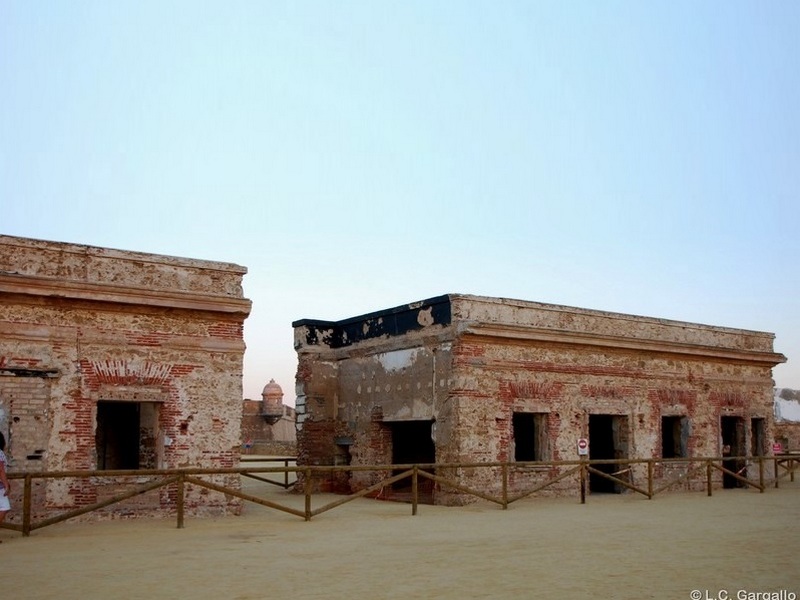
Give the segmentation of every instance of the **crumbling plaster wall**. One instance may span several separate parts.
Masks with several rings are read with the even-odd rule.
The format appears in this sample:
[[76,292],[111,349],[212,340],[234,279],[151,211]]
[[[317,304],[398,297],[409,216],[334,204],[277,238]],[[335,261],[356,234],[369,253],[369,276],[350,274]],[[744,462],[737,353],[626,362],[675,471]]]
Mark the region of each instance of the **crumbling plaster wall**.
[[[764,418],[766,439],[773,439],[771,365],[783,358],[772,351],[772,334],[768,334],[516,301],[459,296],[453,299],[453,315],[463,333],[455,346],[454,383],[451,401],[458,406],[462,459],[468,461],[513,461],[512,411],[547,413],[549,438],[546,452],[549,460],[576,460],[578,438],[588,438],[589,414],[625,415],[629,426],[628,457],[657,458],[661,455],[661,416],[688,416],[692,426],[687,448],[689,456],[720,456],[720,416],[739,416],[746,419],[746,446],[751,448],[749,418]],[[545,471],[526,469],[510,474],[510,483],[531,487],[530,482],[548,475]],[[632,472],[641,481],[646,469],[642,465]]]
[[518,329],[528,329],[558,334],[562,341],[570,335],[590,336],[608,339],[609,345],[615,340],[619,344],[634,342],[656,342],[662,346],[671,344],[683,347],[712,348],[772,353],[774,337],[772,333],[752,331],[616,313],[503,298],[491,298],[466,295],[451,295],[453,320],[461,323],[467,328],[472,324],[495,325]]
[[67,243],[0,235],[0,272],[45,279],[50,287],[61,283],[82,282],[88,285],[98,285],[110,290],[119,285],[118,290],[122,295],[128,289],[157,292],[177,291],[234,300],[243,299],[242,277],[246,272],[245,268],[232,264]]
[[[546,460],[576,460],[578,438],[589,437],[590,414],[620,415],[626,418],[627,455],[631,458],[660,458],[662,449],[661,420],[664,416],[689,417],[691,426],[687,449],[689,457],[721,455],[720,419],[724,416],[742,417],[746,422],[747,449],[751,445],[750,418],[763,419],[766,440],[773,439],[771,367],[786,359],[772,350],[772,334],[512,300],[461,295],[437,298],[439,316],[446,314],[445,322],[358,340],[359,320],[374,322],[383,318],[382,312],[343,322],[351,326],[350,338],[335,349],[327,340],[343,339],[336,323],[313,322],[312,331],[296,326],[296,346],[299,355],[298,386],[301,458],[309,463],[336,461],[335,438],[352,436],[352,463],[387,463],[391,457],[391,435],[386,425],[397,419],[435,419],[436,462],[489,462],[513,460],[512,413],[516,411],[547,414]],[[510,485],[523,489],[554,474],[550,468],[522,467],[510,473]],[[498,473],[465,469],[462,481],[485,489],[500,485]],[[643,465],[633,469],[631,478],[641,483],[647,468]],[[670,476],[677,466],[659,466],[658,476]]]
[[450,343],[444,343],[383,351],[371,355],[344,360],[340,366],[340,419],[347,424],[347,433],[353,436],[351,452],[353,464],[388,464],[393,462],[390,444],[383,443],[391,436],[386,424],[402,421],[431,421],[435,423],[436,462],[445,462],[455,455],[454,424],[455,416],[448,401],[451,356]]
[[[169,404],[162,413],[164,433],[171,441],[165,454],[164,466],[171,467],[207,459],[209,448],[229,450],[239,444],[239,436],[242,344],[238,333],[231,338],[209,337],[208,328],[220,324],[215,320],[204,323],[196,314],[142,315],[137,313],[110,311],[95,307],[80,307],[6,306],[4,310],[2,353],[7,367],[34,364],[58,373],[57,377],[49,378],[53,403],[42,416],[48,416],[53,428],[44,462],[48,469],[86,469],[95,467],[93,451],[94,418],[97,400],[150,401]],[[22,336],[34,321],[38,340],[13,343],[12,331]],[[192,426],[182,430],[179,425],[185,422]],[[64,342],[66,333],[72,338],[69,344]],[[78,326],[69,323],[86,323]]]
[[262,400],[254,400],[244,399],[243,404],[242,429],[241,436],[243,444],[250,441],[250,448],[245,447],[246,452],[252,454],[264,454],[286,456],[295,456],[297,451],[296,444],[296,416],[294,408],[286,405],[282,406],[283,414],[278,420],[266,419],[263,410],[264,404]]
[[787,388],[777,388],[774,394],[774,408],[776,433],[775,438],[782,446],[782,451],[794,453],[800,451],[800,390],[794,390]]
[[[246,269],[235,265],[0,236],[0,406],[7,412],[14,471],[96,469],[95,438],[98,400],[142,402],[147,414],[158,414],[158,423],[153,431],[156,467],[231,467],[238,461],[240,439],[243,353],[243,324],[251,304],[242,297],[241,279]],[[69,507],[92,502],[115,488],[115,483],[83,480],[59,480],[47,485],[46,506]],[[190,511],[238,511],[238,503],[222,498],[209,501],[204,492],[188,489],[187,502]],[[153,506],[167,501],[165,490]],[[234,477],[227,484],[239,485]]]
[[[393,348],[400,340],[392,339],[368,348],[359,347],[358,352],[338,351],[336,359],[323,360],[320,354],[301,354],[298,387],[305,394],[299,395],[298,421],[301,425],[298,435],[299,459],[300,464],[334,464],[345,449],[337,446],[337,440],[346,444],[353,464],[388,464],[392,462],[391,447],[386,438],[391,435],[384,425],[393,421],[431,420],[436,422],[437,461],[447,460],[455,454],[452,437],[454,416],[447,401],[450,379],[451,343],[427,339],[421,334],[413,341],[405,337],[404,343],[419,344],[409,348]],[[367,483],[372,476],[354,474],[354,487]]]
[[[687,447],[689,456],[717,456],[721,455],[720,416],[735,416],[765,419],[767,440],[773,437],[769,398],[770,372],[768,368],[708,362],[700,360],[578,347],[514,344],[503,341],[467,338],[458,344],[454,369],[458,374],[451,401],[458,406],[462,460],[480,462],[514,460],[511,415],[514,411],[547,413],[548,443],[545,460],[574,460],[578,458],[576,445],[579,438],[589,438],[589,414],[625,415],[629,427],[628,456],[632,458],[659,458],[661,454],[661,417],[666,416],[688,416],[692,425]],[[526,468],[510,473],[510,486],[531,487],[531,483],[546,478],[548,471]],[[646,470],[643,465],[633,471],[641,483]],[[748,425],[746,445],[750,447],[750,431]]]
[[[303,321],[295,323],[295,347],[298,352],[297,388],[298,464],[388,464],[392,462],[390,422],[423,420],[435,422],[436,461],[448,460],[455,455],[453,435],[455,415],[447,402],[450,384],[451,342],[455,331],[449,326],[449,310],[442,312],[443,302],[412,304],[378,316],[367,315],[341,323],[311,322]],[[357,489],[370,483],[377,474],[356,473],[345,485]]]

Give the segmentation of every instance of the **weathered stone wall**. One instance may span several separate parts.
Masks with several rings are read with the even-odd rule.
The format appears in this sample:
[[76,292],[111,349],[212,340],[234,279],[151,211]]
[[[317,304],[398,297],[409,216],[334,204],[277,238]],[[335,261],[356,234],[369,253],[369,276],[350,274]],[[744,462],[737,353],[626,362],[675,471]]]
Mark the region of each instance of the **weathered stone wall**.
[[[299,360],[297,380],[298,446],[298,463],[318,465],[349,464],[392,464],[391,423],[416,421],[435,422],[437,461],[447,460],[456,444],[451,438],[454,426],[454,416],[447,401],[450,378],[452,328],[448,328],[447,319],[432,318],[432,306],[420,303],[393,311],[391,325],[387,327],[388,318],[366,319],[363,324],[353,322],[355,330],[364,334],[360,340],[352,333],[343,336],[333,324],[325,324],[325,334],[318,334],[322,327],[302,323],[296,326],[295,339]],[[353,473],[350,485],[357,490],[376,480],[377,473]],[[405,330],[403,336],[390,335],[399,329]],[[345,339],[344,344],[330,341]]]
[[[277,454],[285,456],[294,456],[296,452],[296,418],[295,411],[292,407],[283,405],[283,415],[275,421],[274,418],[266,419],[263,413],[263,402],[245,399],[243,405],[242,428],[241,436],[246,453],[255,454]],[[249,440],[250,448],[246,447]]]
[[[452,400],[459,406],[463,460],[513,460],[512,414],[516,411],[546,414],[547,426],[546,460],[576,460],[578,438],[590,438],[590,415],[615,415],[625,425],[624,458],[660,458],[662,447],[662,416],[687,417],[690,425],[685,456],[721,456],[721,417],[740,417],[744,426],[743,448],[748,455],[752,446],[752,419],[762,420],[762,446],[773,439],[771,367],[785,359],[772,351],[772,334],[503,299],[453,296],[453,314],[463,334],[456,347],[456,377]],[[531,485],[552,475],[546,471],[527,468],[510,473],[510,488],[531,489]],[[629,472],[631,482],[642,484],[647,474],[644,465]],[[685,466],[659,465],[655,476],[670,476]],[[476,473],[475,485],[491,486],[487,472]]]
[[[140,464],[144,467],[228,467],[236,465],[240,450],[243,342],[243,324],[251,305],[242,295],[241,280],[246,270],[235,265],[0,236],[0,410],[6,414],[12,471],[94,470],[98,465],[98,404],[108,402],[135,404],[140,414]],[[47,485],[43,509],[74,507],[102,499],[122,486],[110,478],[95,480],[63,480]],[[186,504],[193,512],[238,510],[238,504],[189,487]],[[157,509],[168,500],[168,491],[149,494],[111,510],[121,515],[138,501]],[[235,477],[218,480],[238,486]]]
[[[459,409],[460,454],[465,461],[484,462],[514,460],[511,416],[515,411],[547,414],[547,446],[542,460],[577,460],[577,439],[590,439],[589,415],[617,415],[623,417],[628,429],[626,454],[628,458],[660,458],[662,450],[662,416],[688,416],[691,425],[687,443],[687,457],[721,456],[720,416],[736,416],[745,419],[745,448],[752,448],[751,418],[764,419],[766,440],[773,439],[770,369],[674,356],[663,356],[632,351],[581,347],[522,344],[466,336],[457,347],[455,366],[457,390],[451,399]],[[552,475],[549,471],[525,467],[510,473],[509,482],[511,490],[529,489]],[[472,483],[484,487],[498,486],[499,479],[484,471],[474,476],[486,478]],[[646,466],[638,466],[631,473],[632,482],[643,485],[646,480]],[[685,468],[662,466],[656,476]]]
[[[346,459],[357,465],[392,462],[392,422],[433,419],[436,462],[487,462],[515,460],[512,418],[515,412],[536,414],[547,433],[537,448],[538,460],[577,460],[577,439],[590,437],[590,422],[602,414],[614,420],[615,458],[660,458],[662,453],[662,418],[687,419],[689,426],[680,433],[687,457],[719,456],[723,453],[721,424],[724,417],[737,417],[743,435],[737,440],[743,453],[750,454],[757,428],[762,453],[774,438],[771,367],[786,359],[773,351],[771,334],[511,300],[452,295],[336,323],[311,321],[295,322],[295,342],[300,362],[298,373],[299,454],[304,464],[334,464],[343,452],[336,439],[348,442]],[[522,465],[508,474],[511,490],[523,491],[555,475],[552,469]],[[467,468],[460,476],[463,482],[482,489],[498,489],[499,473]],[[686,466],[658,465],[656,477],[673,477],[686,470]],[[639,466],[628,472],[629,481],[643,485],[647,467]],[[368,475],[354,474],[349,484],[359,488],[371,482]],[[456,502],[460,499],[444,492],[436,501]],[[574,482],[565,482],[552,491],[574,487]],[[391,316],[391,328],[383,321]]]
[[800,452],[800,390],[794,390],[786,388],[775,389],[774,405],[776,436],[776,441],[782,444],[783,452]]
[[[348,425],[344,435],[352,438],[352,446],[349,450],[352,464],[389,464],[393,462],[390,424],[412,421],[433,422],[437,462],[443,462],[455,454],[456,445],[453,436],[455,416],[448,401],[448,383],[450,378],[451,350],[449,341],[381,352],[342,360],[340,366],[339,414],[338,419]],[[356,473],[353,480],[362,484],[373,483],[367,473]]]
[[800,423],[788,422],[775,423],[775,440],[781,444],[783,452],[787,452],[796,453],[800,452]]
[[[229,299],[234,307],[243,298],[242,277],[246,272],[246,268],[231,264],[58,242],[54,242],[0,235],[0,246],[5,251],[0,254],[0,271],[10,274],[46,279],[45,285],[54,290],[58,285],[68,286],[72,282],[82,282],[88,285],[99,285],[111,294],[115,286],[122,297],[137,289],[139,293],[176,291],[176,295],[197,294],[198,298],[214,296],[218,302]],[[32,279],[28,285],[36,285]]]
[[[12,426],[14,433],[14,453],[10,456],[15,457],[15,465],[25,465],[27,471],[43,471],[43,459],[46,455],[50,427],[49,422],[50,386],[51,382],[47,375],[23,377],[11,376],[4,376],[0,367],[0,431],[10,443]],[[12,413],[12,398],[14,404]]]
[[733,357],[732,352],[745,351],[773,353],[773,333],[751,331],[601,311],[518,300],[480,297],[467,295],[451,295],[453,319],[459,321],[465,327],[472,325],[503,327],[531,332],[537,331],[543,336],[554,333],[558,338],[549,338],[553,341],[569,341],[570,337],[590,337],[611,347],[652,345],[662,349],[671,346],[685,353],[695,352],[703,355],[712,348]]
[[324,465],[333,464],[337,453],[335,438],[344,434],[346,425],[335,420],[335,406],[338,401],[338,365],[336,361],[324,360],[319,353],[300,355],[298,359],[297,392],[296,405],[298,429],[297,433],[298,453],[298,464]]

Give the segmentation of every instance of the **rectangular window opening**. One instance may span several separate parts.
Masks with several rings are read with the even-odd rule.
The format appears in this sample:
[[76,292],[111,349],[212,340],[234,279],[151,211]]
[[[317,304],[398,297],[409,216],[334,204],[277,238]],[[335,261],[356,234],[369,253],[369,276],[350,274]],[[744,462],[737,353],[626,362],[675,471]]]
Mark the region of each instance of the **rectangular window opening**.
[[662,458],[679,458],[688,457],[689,418],[684,416],[662,416],[661,424],[662,440]]
[[95,440],[98,470],[129,470],[158,468],[158,454],[156,444],[158,425],[158,407],[157,403],[118,401],[98,401]]
[[514,459],[519,462],[532,461],[542,461],[547,459],[547,413],[514,412],[512,416],[514,451]]

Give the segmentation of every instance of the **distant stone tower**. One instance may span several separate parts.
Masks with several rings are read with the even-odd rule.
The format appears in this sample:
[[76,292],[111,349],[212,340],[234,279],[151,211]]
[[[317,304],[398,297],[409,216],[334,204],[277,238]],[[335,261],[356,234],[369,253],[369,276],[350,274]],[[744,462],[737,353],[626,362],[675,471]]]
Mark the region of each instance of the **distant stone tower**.
[[262,415],[269,423],[275,423],[283,417],[284,413],[284,409],[282,400],[284,395],[281,386],[274,381],[272,378],[262,391]]

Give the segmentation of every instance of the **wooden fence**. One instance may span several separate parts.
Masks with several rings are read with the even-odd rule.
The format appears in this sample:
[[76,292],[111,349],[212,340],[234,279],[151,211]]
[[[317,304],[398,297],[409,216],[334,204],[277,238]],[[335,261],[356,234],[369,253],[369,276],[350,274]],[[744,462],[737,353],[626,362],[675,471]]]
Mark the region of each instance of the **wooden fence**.
[[[3,528],[19,531],[26,537],[33,531],[83,515],[166,486],[175,486],[175,511],[178,529],[185,526],[185,487],[191,484],[296,516],[309,522],[314,517],[359,498],[378,494],[388,486],[409,478],[411,486],[410,500],[413,515],[417,514],[420,501],[419,479],[430,480],[435,485],[491,502],[507,509],[509,504],[530,496],[555,484],[572,478],[582,504],[586,502],[588,477],[593,474],[650,499],[692,477],[704,477],[707,495],[712,496],[714,472],[719,472],[763,493],[771,484],[777,489],[781,481],[787,478],[793,482],[800,460],[800,455],[781,455],[773,457],[727,457],[656,459],[585,460],[540,462],[446,463],[402,465],[326,466],[289,466],[295,458],[242,458],[241,463],[284,462],[282,467],[259,466],[219,469],[180,469],[121,471],[71,471],[9,474],[9,479],[23,480],[22,523],[3,523]],[[107,499],[33,522],[32,489],[34,480],[82,479],[93,477],[133,479],[152,476],[151,481]],[[203,476],[235,474],[287,489],[293,485],[289,480],[292,473],[300,479],[298,483],[304,490],[305,501],[303,510],[205,480]],[[337,473],[351,473],[364,471],[392,475],[382,476],[378,482],[312,510],[313,482]],[[499,494],[464,485],[460,480],[436,474],[443,472],[457,472],[464,469],[488,469],[500,472]],[[509,490],[509,470],[528,467],[540,468],[560,472],[528,489],[511,494]],[[656,486],[655,467],[669,464],[686,464],[687,471]],[[627,475],[634,465],[646,465],[646,487],[634,485]],[[727,467],[731,464],[757,466],[758,479],[751,479],[744,475],[745,469],[733,470]],[[610,465],[614,468],[609,473],[602,467]],[[270,479],[270,475],[282,476],[282,480]],[[774,467],[768,477],[767,465]]]

